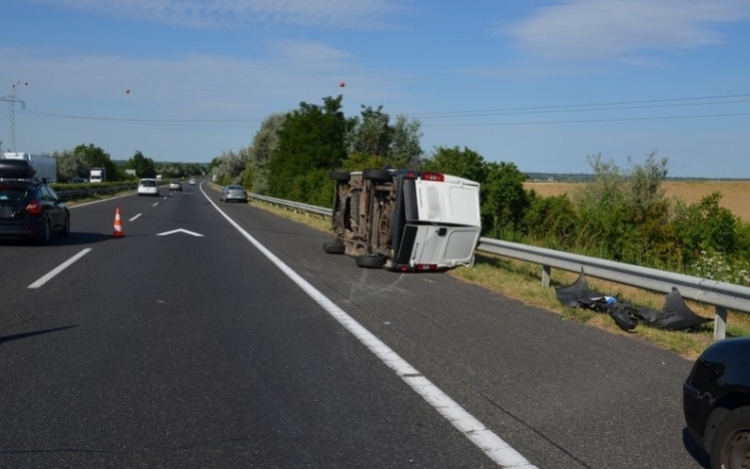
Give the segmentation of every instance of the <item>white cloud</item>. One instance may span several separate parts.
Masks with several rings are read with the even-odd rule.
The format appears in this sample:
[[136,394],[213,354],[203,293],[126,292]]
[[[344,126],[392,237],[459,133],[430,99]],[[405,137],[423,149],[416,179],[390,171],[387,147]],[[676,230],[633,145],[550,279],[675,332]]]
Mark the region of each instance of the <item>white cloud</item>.
[[388,79],[383,73],[357,66],[350,62],[348,53],[321,43],[310,41],[286,41],[271,46],[269,57],[261,60],[250,60],[234,56],[215,56],[188,54],[172,59],[150,59],[132,58],[116,55],[74,55],[56,50],[0,49],[0,63],[12,63],[25,73],[19,78],[30,82],[19,97],[27,101],[29,111],[59,114],[112,117],[127,115],[158,119],[190,119],[203,118],[211,120],[261,118],[271,112],[282,112],[295,107],[301,101],[318,102],[322,96],[336,95],[342,92],[338,85],[343,78],[348,82],[362,82],[354,91],[346,89],[355,103],[380,99],[391,91],[379,85],[367,85],[368,80]]
[[532,16],[506,28],[502,31],[512,38],[520,51],[539,58],[559,60],[614,59],[632,58],[639,53],[654,51],[671,51],[721,43],[724,38],[716,28],[718,24],[748,20],[750,16],[750,6],[746,0],[572,0],[536,9]]
[[26,0],[32,3],[39,3],[88,11],[113,16],[197,28],[212,28],[266,25],[313,26],[325,26],[348,29],[384,27],[387,17],[405,8],[395,0],[321,0],[317,1],[303,0],[120,0],[116,1],[98,0]]

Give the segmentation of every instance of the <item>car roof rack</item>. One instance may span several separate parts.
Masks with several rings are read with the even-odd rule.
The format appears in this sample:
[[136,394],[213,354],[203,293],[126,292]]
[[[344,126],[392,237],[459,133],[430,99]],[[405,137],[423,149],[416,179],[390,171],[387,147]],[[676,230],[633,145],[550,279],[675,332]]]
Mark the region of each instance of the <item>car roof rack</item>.
[[0,159],[0,179],[7,180],[36,180],[41,178],[35,178],[36,170],[32,162],[25,160]]

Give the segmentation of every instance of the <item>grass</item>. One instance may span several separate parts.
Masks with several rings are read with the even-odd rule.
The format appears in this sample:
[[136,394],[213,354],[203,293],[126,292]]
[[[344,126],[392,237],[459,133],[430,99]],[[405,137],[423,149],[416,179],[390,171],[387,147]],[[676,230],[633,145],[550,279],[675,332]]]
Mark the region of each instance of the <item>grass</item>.
[[[631,332],[621,331],[609,316],[587,310],[562,306],[556,297],[555,288],[572,284],[578,277],[577,273],[553,269],[550,276],[551,288],[544,288],[541,283],[541,267],[537,265],[486,254],[478,254],[473,268],[461,267],[448,271],[448,274],[462,281],[478,285],[522,302],[560,315],[561,319],[579,322],[613,334],[624,335],[647,342],[678,354],[688,359],[695,359],[713,340],[713,322],[706,323],[694,331],[666,331],[640,324]],[[586,278],[591,288],[635,305],[662,309],[665,295],[598,279]],[[251,205],[330,234],[330,220],[274,206],[259,201],[250,201]],[[727,323],[727,337],[750,336],[750,315],[729,312]],[[714,318],[713,306],[685,300],[695,313],[708,318]]]

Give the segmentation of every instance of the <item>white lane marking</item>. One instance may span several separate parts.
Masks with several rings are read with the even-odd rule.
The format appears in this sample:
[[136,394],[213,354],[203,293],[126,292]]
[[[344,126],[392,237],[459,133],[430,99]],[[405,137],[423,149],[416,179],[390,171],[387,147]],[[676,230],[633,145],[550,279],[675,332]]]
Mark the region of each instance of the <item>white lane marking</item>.
[[160,202],[155,202],[152,206],[154,207],[158,205],[159,203]]
[[142,214],[140,213],[136,215],[130,219],[129,218],[129,222],[131,222],[135,220],[141,216]]
[[470,414],[384,343],[284,263],[227,215],[203,192],[204,195],[220,214],[262,253],[326,311],[330,314],[344,327],[365,345],[417,393],[486,454],[491,459],[504,469],[538,469],[519,453],[493,432],[485,427],[480,421]]
[[92,250],[92,248],[86,248],[74,256],[33,283],[26,288],[31,289],[35,289],[40,287],[53,278],[82,257]]
[[173,234],[182,232],[183,233],[194,236],[195,237],[205,237],[203,236],[205,235],[194,232],[180,228],[178,229],[173,230],[166,232],[158,233],[157,236],[167,236]]

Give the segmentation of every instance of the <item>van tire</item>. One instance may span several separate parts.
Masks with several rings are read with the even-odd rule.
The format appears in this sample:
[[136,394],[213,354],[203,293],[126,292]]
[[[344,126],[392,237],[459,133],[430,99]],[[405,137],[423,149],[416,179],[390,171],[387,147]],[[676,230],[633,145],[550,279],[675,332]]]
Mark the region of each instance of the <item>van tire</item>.
[[384,170],[375,170],[372,169],[368,170],[364,170],[362,174],[363,179],[379,182],[391,182],[393,177],[391,172]]
[[339,171],[329,171],[329,178],[334,180],[338,182],[349,182],[351,178],[351,176],[349,172]]
[[366,255],[362,256],[356,256],[355,261],[356,265],[363,268],[383,268],[386,262],[386,258],[384,256],[376,255]]
[[341,244],[329,243],[324,243],[323,247],[325,252],[329,254],[343,254],[345,251],[345,245]]

